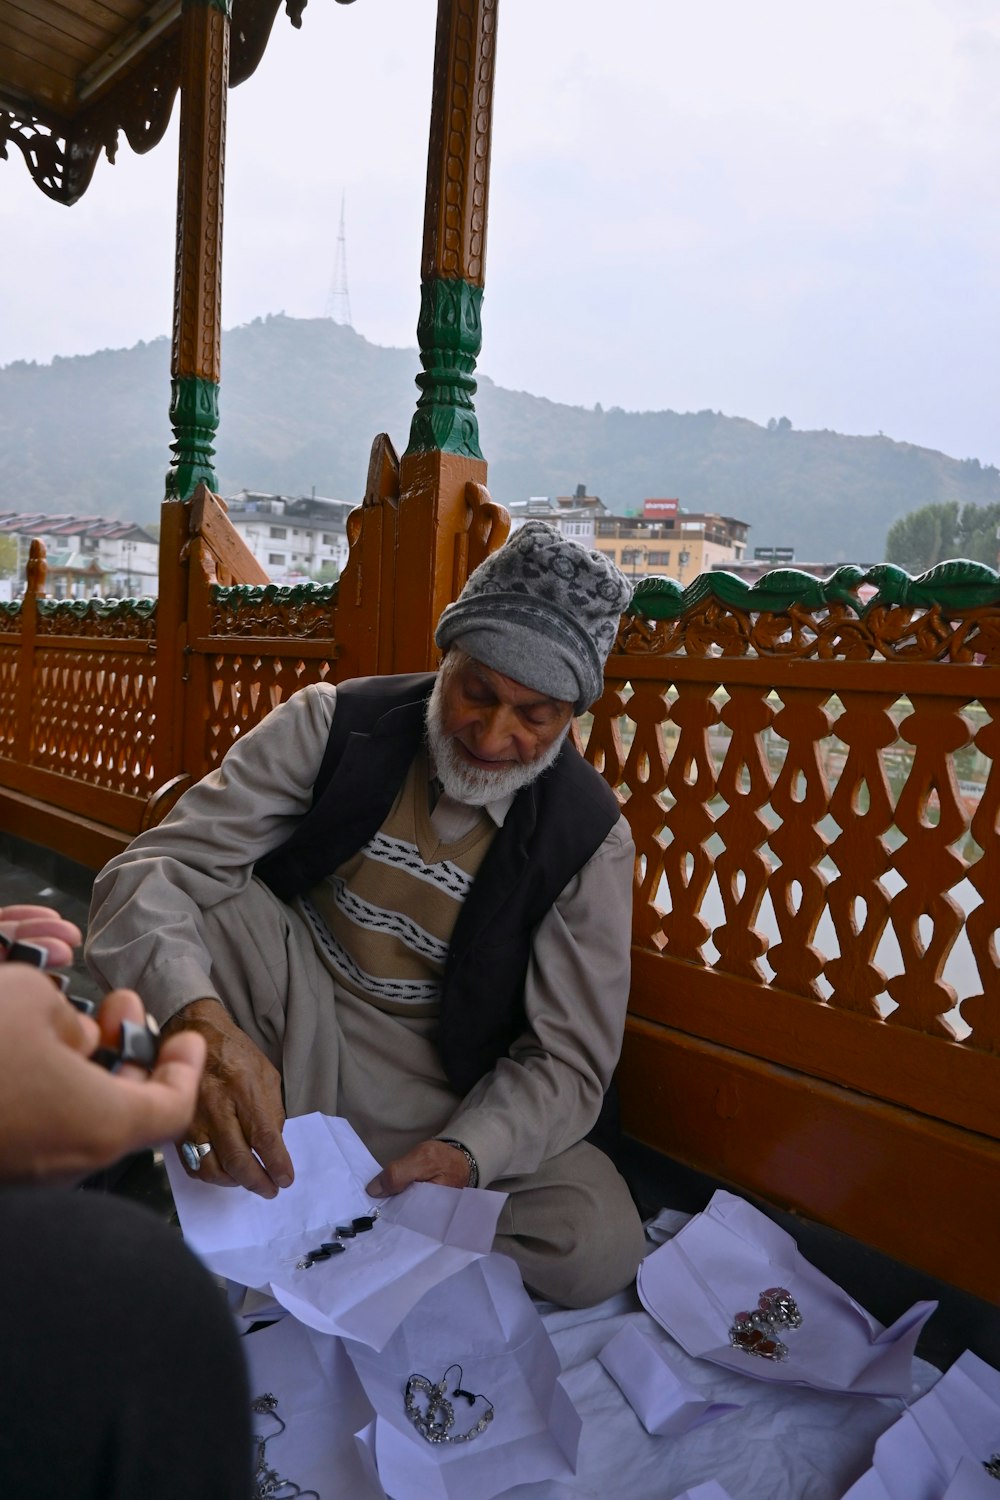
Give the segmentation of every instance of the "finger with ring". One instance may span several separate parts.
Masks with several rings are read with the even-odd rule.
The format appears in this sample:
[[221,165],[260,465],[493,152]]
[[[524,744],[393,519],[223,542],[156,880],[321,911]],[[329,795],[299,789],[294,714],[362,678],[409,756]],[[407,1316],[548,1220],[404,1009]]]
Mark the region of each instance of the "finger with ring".
[[210,1142],[194,1143],[186,1140],[180,1147],[180,1152],[185,1165],[191,1172],[200,1172],[203,1158],[211,1152],[212,1146]]

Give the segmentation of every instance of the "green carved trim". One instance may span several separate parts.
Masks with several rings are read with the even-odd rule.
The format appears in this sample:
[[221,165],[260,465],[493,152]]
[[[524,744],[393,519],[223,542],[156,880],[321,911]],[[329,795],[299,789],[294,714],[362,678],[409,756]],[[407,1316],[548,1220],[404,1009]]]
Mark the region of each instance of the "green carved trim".
[[[845,563],[824,580],[796,569],[778,569],[765,574],[753,584],[723,571],[700,574],[687,588],[672,578],[657,576],[642,580],[635,589],[626,613],[652,620],[673,620],[710,598],[735,609],[781,613],[795,606],[813,610],[837,602],[848,604],[861,619],[875,609],[896,606],[927,608],[937,605],[947,609],[969,609],[1000,603],[1000,574],[986,565],[966,560],[955,560],[941,563],[914,578],[894,564],[880,563],[867,570]],[[859,597],[859,590],[866,586],[876,591],[865,603]]]
[[171,451],[175,457],[167,473],[165,495],[167,500],[187,500],[203,480],[212,491],[218,490],[218,482],[212,462],[215,452],[213,444],[219,423],[219,383],[195,376],[180,376],[171,381],[170,419],[174,435]]
[[22,611],[22,601],[20,599],[11,601],[0,601],[0,616],[4,616],[13,621],[18,619]]
[[297,607],[307,604],[328,605],[336,602],[340,581],[324,584],[310,582],[296,585],[213,585],[210,591],[210,601],[219,608],[237,612],[243,608],[259,606],[272,603]]
[[430,277],[423,280],[417,334],[423,371],[415,377],[421,392],[412,422],[407,453],[442,451],[482,460],[477,419],[472,399],[478,385],[473,374],[482,343],[481,316],[483,289],[460,279]]
[[106,599],[66,599],[38,598],[37,611],[39,616],[52,620],[64,619],[69,622],[96,620],[103,622],[115,620],[136,620],[144,622],[156,616],[157,602],[155,597],[145,596],[138,598]]

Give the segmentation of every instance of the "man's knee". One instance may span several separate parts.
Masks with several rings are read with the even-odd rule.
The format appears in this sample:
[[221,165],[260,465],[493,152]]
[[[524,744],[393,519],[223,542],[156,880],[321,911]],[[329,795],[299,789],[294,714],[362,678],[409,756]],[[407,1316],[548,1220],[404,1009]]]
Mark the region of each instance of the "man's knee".
[[564,1306],[591,1306],[625,1289],[632,1282],[645,1250],[644,1230],[625,1183],[608,1158],[592,1146],[582,1143],[546,1163],[534,1174],[500,1181],[493,1186],[510,1194],[499,1219],[495,1249],[515,1258],[530,1289]]

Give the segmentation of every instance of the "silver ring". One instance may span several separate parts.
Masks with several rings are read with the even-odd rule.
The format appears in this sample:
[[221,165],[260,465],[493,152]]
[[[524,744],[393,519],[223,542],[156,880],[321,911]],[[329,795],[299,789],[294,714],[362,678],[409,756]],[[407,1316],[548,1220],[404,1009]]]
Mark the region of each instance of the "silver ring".
[[212,1146],[210,1142],[194,1143],[185,1140],[180,1147],[180,1151],[185,1164],[191,1172],[197,1172],[201,1170],[202,1159],[211,1152]]

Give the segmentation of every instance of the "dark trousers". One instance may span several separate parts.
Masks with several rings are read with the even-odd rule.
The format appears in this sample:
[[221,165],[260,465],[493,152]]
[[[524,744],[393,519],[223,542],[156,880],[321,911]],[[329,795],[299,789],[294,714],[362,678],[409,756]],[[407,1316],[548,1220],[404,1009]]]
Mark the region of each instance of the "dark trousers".
[[247,1500],[252,1491],[249,1399],[242,1352],[220,1290],[172,1230],[146,1209],[107,1195],[39,1188],[0,1188],[0,1497],[21,1500]]

